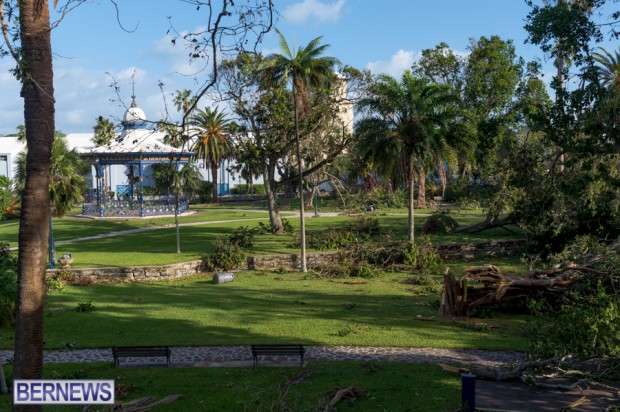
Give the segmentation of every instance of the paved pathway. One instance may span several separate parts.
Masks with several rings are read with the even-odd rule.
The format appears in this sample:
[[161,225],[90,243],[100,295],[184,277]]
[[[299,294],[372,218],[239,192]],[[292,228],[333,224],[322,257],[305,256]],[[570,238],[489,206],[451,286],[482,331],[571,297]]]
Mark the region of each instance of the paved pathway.
[[[523,359],[525,354],[517,352],[498,352],[475,350],[462,350],[427,348],[373,347],[332,346],[306,346],[306,359],[310,361],[337,361],[341,360],[407,362],[418,363],[443,363],[463,365],[472,364],[494,366]],[[208,363],[227,363],[248,362],[252,360],[249,346],[206,346],[202,347],[172,347],[171,363],[181,365],[198,365]],[[113,362],[111,349],[77,349],[75,350],[63,350],[45,351],[44,360],[48,363]],[[2,350],[0,354],[0,363],[12,357],[12,351]],[[144,359],[128,359],[128,363],[143,363]],[[278,363],[280,357],[266,359]],[[163,359],[153,359],[153,361],[163,361]]]

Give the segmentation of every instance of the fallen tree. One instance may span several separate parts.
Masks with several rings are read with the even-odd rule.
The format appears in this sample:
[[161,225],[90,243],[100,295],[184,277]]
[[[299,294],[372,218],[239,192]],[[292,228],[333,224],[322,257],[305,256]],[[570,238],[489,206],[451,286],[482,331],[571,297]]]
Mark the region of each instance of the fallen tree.
[[580,266],[569,262],[558,265],[546,270],[534,269],[521,276],[506,272],[493,265],[486,265],[466,268],[463,276],[457,280],[452,272],[446,269],[443,276],[444,284],[441,294],[440,316],[447,317],[468,317],[471,309],[484,305],[490,305],[528,297],[540,297],[546,294],[552,294],[556,295],[563,290],[567,290],[584,278],[585,274],[589,273],[601,276],[611,276],[610,272],[605,272],[594,269],[586,265]]

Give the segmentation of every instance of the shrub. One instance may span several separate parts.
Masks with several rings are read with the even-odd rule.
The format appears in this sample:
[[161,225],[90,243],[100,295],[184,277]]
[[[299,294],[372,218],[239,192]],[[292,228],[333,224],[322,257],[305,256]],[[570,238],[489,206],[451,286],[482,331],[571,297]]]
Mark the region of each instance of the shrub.
[[462,199],[461,199],[457,202],[461,210],[475,210],[483,208],[481,204],[478,200],[469,198],[464,198]]
[[379,224],[379,220],[374,217],[360,217],[347,226],[347,230],[356,234],[359,236],[363,236],[367,238],[371,236],[377,235],[381,233],[381,228]]
[[351,196],[348,203],[355,208],[364,211],[366,205],[372,204],[377,208],[402,208],[407,206],[407,192],[403,190],[389,191],[384,190],[382,187],[377,187],[370,190],[359,192]]
[[551,263],[571,261],[578,265],[585,265],[600,272],[586,274],[571,290],[552,299],[530,301],[529,306],[532,312],[539,315],[542,319],[529,325],[530,345],[533,353],[541,357],[560,357],[571,355],[583,359],[594,357],[620,357],[620,277],[620,239],[611,244],[604,244],[591,237],[585,236],[576,239],[551,259]]
[[420,270],[422,274],[436,274],[440,272],[443,261],[431,246],[430,240],[427,238],[423,238],[420,244],[413,244],[407,243],[403,249],[403,258],[402,263],[415,269]]
[[96,310],[95,306],[92,304],[92,300],[84,303],[78,303],[74,309],[74,311],[79,312],[92,312]]
[[[317,232],[309,232],[306,237],[307,247],[320,250],[328,250],[337,249],[355,241],[355,237],[353,233],[340,228],[336,229],[327,229]],[[301,240],[296,238],[295,247],[299,247]]]
[[208,181],[202,181],[200,184],[199,188],[197,193],[199,198],[200,203],[210,203],[212,200],[213,183]]
[[[247,184],[238,184],[231,190],[231,194],[236,195],[240,195],[249,194],[249,185]],[[266,194],[264,184],[254,184],[253,187],[253,193],[251,193],[251,194],[262,195]]]
[[0,326],[12,326],[14,322],[15,318],[16,302],[18,286],[17,277],[17,258],[9,249],[9,244],[2,242],[0,245]]
[[213,253],[206,258],[206,268],[211,271],[218,270],[230,270],[239,268],[242,266],[245,259],[245,254],[240,246],[229,242],[228,240],[220,237],[215,239],[214,243],[215,249]]
[[422,229],[422,234],[444,234],[453,232],[459,225],[457,221],[450,216],[444,213],[435,213],[426,219]]
[[227,241],[231,244],[236,245],[242,248],[248,248],[253,246],[254,236],[258,229],[256,228],[251,229],[243,226],[236,229],[229,236]]
[[[342,228],[331,228],[316,232],[309,232],[306,237],[308,247],[320,250],[329,250],[338,249],[350,244],[360,241],[368,240],[372,236],[380,234],[381,230],[378,219],[373,217],[363,217],[357,219],[350,224]],[[296,239],[293,246],[297,248],[300,244],[300,239]]]

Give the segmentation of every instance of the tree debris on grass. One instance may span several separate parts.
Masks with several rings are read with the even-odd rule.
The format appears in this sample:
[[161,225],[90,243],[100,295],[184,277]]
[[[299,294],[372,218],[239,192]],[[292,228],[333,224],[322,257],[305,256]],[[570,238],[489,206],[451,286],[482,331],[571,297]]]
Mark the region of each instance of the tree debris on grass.
[[[171,395],[159,400],[156,397],[148,396],[115,405],[109,409],[103,409],[112,412],[140,412],[150,410],[158,406],[171,403],[181,398],[181,395]],[[82,412],[87,412],[102,411],[101,406],[95,405],[91,405],[83,407]]]
[[522,276],[506,272],[491,264],[466,268],[463,276],[458,281],[452,273],[447,268],[444,273],[444,285],[441,295],[440,315],[444,317],[469,317],[470,310],[476,307],[510,301],[516,299],[530,297],[539,297],[545,294],[557,294],[570,288],[582,279],[588,273],[604,276],[609,276],[608,272],[599,271],[586,266],[579,266],[573,263],[564,263],[546,270],[532,269]]
[[335,410],[335,405],[339,402],[344,398],[351,399],[357,399],[364,395],[365,391],[354,386],[351,386],[346,388],[338,389],[325,408],[323,412],[330,412]]

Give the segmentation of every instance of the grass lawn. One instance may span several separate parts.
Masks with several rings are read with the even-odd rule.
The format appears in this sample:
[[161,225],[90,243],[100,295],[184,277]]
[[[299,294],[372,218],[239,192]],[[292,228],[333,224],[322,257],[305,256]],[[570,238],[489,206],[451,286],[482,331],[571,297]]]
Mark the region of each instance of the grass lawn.
[[[337,389],[354,386],[365,391],[358,400],[343,400],[337,404],[338,411],[409,411],[440,412],[457,410],[460,402],[460,379],[458,375],[445,373],[437,365],[423,365],[399,363],[310,362],[305,369],[263,367],[255,368],[131,368],[115,369],[107,364],[45,364],[44,377],[52,379],[115,379],[117,403],[152,395],[159,399],[172,395],[183,395],[180,399],[170,404],[153,409],[153,411],[216,411],[323,410]],[[298,384],[287,386],[286,382],[303,371],[311,374]],[[44,411],[80,411],[82,407],[44,407]],[[10,410],[10,395],[0,396],[0,410]]]
[[[231,221],[223,223],[207,223],[180,228],[181,238],[181,254],[176,253],[175,227],[158,230],[94,240],[56,244],[56,256],[70,252],[74,258],[74,267],[131,266],[168,264],[201,258],[212,252],[215,237],[227,235],[240,226],[257,227],[258,221]],[[255,236],[254,246],[246,251],[251,255],[283,253],[295,253],[299,250],[292,246],[296,235],[275,235],[266,234]],[[512,233],[499,228],[475,234],[462,234],[432,235],[431,239],[433,243],[452,243],[482,240],[520,238],[519,232]],[[60,232],[61,237],[77,237],[109,229],[115,223],[111,221],[73,219],[65,224],[74,224],[73,228],[66,227]],[[402,241],[406,239],[407,215],[376,214],[384,233],[389,234],[395,240]],[[266,218],[266,213],[221,210],[221,209],[203,211],[202,221],[200,216],[189,216],[194,222],[224,220],[249,219],[262,216]],[[306,219],[307,230],[311,232],[342,226],[352,221],[355,217],[346,216],[324,217]],[[481,220],[481,216],[469,215],[455,215],[460,224],[465,225],[475,223]],[[145,224],[149,221],[139,220],[137,221],[121,221],[114,229],[119,230],[127,225]],[[296,216],[285,217],[296,230],[299,225],[299,221]],[[416,219],[416,227],[420,230],[426,217],[419,215]],[[308,252],[314,251],[309,247]]]
[[[196,277],[179,281],[148,284],[130,283],[67,287],[64,291],[51,293],[47,297],[45,316],[45,347],[51,349],[65,348],[65,342],[72,342],[76,348],[109,347],[116,345],[248,345],[254,343],[282,343],[299,342],[307,344],[457,348],[471,348],[493,350],[526,350],[526,342],[521,331],[527,319],[523,316],[498,314],[495,318],[467,324],[436,318],[440,298],[437,289],[411,283],[411,274],[389,273],[374,279],[323,279],[299,273],[277,273],[243,272],[237,275],[234,282],[217,285],[212,283],[211,277]],[[0,348],[12,348],[13,330],[3,329],[0,333]],[[74,307],[91,301],[96,310],[91,312],[75,312]],[[349,284],[354,280],[368,283]]]
[[[54,236],[56,241],[78,238],[100,234],[140,228],[162,226],[174,226],[174,217],[165,217],[148,219],[126,218],[92,219],[66,216],[64,218],[53,218]],[[234,210],[230,208],[199,205],[192,205],[191,210],[196,213],[178,217],[180,223],[210,222],[224,220],[239,220],[263,218],[269,218],[266,210]],[[0,242],[8,242],[12,247],[17,246],[19,220],[0,222]],[[79,214],[80,210],[73,210],[73,214]],[[285,215],[292,215],[290,212]]]

